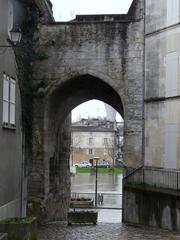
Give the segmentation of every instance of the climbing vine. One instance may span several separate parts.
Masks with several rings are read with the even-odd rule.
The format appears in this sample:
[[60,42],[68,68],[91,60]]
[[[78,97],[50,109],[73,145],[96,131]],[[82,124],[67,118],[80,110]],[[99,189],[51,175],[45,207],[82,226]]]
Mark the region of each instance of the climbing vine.
[[37,27],[40,20],[40,13],[37,7],[34,2],[35,1],[29,0],[21,0],[23,11],[23,17],[21,23],[22,38],[21,42],[18,47],[14,48],[16,58],[17,66],[17,74],[19,82],[19,86],[21,95],[22,111],[22,122],[24,137],[25,144],[26,154],[31,154],[32,146],[33,122],[33,108],[34,96],[37,86],[33,83],[32,70],[33,62],[38,59],[38,55],[35,49],[35,45],[37,40],[34,39],[34,35],[37,30]]

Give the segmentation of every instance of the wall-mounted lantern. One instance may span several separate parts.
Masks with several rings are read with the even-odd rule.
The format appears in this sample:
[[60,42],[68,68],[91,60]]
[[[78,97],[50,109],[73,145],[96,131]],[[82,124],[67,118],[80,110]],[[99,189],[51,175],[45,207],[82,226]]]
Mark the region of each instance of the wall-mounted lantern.
[[9,34],[8,43],[9,41],[10,45],[0,45],[1,48],[6,48],[13,47],[17,46],[20,42],[22,37],[22,33],[20,28],[19,25],[14,25],[12,29],[10,30]]
[[14,25],[10,32],[10,39],[9,39],[11,43],[15,46],[16,45],[19,43],[20,43],[22,37],[22,33],[20,28],[19,25],[15,25],[15,27]]

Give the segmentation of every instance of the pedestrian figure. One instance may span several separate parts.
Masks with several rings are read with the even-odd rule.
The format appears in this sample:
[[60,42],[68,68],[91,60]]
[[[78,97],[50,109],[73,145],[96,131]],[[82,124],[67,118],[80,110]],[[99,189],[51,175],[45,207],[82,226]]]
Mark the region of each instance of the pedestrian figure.
[[100,193],[99,196],[99,204],[102,205],[103,203],[103,194]]
[[100,198],[101,198],[99,193],[98,192],[97,199],[98,204],[100,204]]

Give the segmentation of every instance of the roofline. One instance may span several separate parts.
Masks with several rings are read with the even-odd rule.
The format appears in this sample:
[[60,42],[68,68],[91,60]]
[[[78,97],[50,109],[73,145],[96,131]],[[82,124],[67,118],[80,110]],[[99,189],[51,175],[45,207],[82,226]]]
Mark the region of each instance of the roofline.
[[85,127],[87,128],[76,127],[78,128],[75,127],[72,127],[71,130],[73,132],[109,132],[113,133],[117,131],[116,130],[110,129],[103,129],[89,128]]
[[50,0],[33,0],[36,5],[41,12],[44,13],[44,9],[46,9],[50,18],[51,18],[52,22],[55,22],[54,15],[53,17],[53,12],[51,6],[52,8],[52,4]]

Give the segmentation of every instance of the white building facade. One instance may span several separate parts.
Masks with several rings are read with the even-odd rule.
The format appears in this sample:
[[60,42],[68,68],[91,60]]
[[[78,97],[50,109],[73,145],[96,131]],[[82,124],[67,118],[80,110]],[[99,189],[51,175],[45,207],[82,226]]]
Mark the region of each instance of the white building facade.
[[148,166],[158,167],[170,169],[180,169],[180,86],[180,9],[180,0],[163,0],[159,1],[153,0],[146,0],[146,14],[145,51],[146,58],[145,63],[145,165]]
[[85,161],[89,162],[90,161],[95,157],[99,157],[100,158],[99,162],[108,162],[112,165],[115,165],[115,163],[117,156],[118,150],[117,133],[117,129],[115,124],[114,126],[114,122],[109,122],[111,121],[104,120],[103,123],[99,120],[95,121],[90,120],[91,123],[89,124],[87,119],[85,123],[81,122],[75,123],[72,126],[72,136],[71,159],[71,164],[77,163]]

